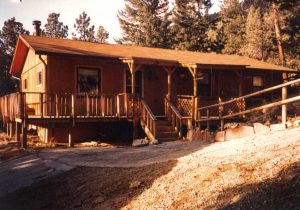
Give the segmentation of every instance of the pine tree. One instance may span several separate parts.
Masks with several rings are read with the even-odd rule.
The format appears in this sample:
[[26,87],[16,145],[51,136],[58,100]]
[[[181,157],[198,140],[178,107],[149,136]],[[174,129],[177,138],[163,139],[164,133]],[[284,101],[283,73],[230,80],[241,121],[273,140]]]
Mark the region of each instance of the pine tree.
[[102,26],[99,26],[96,37],[96,42],[101,43],[106,43],[109,36],[109,32],[105,30],[106,29]]
[[4,26],[0,32],[0,95],[4,95],[15,91],[16,89],[16,84],[13,80],[8,74],[9,70],[11,64],[17,41],[19,35],[22,34],[28,34],[30,33],[23,28],[23,24],[19,22],[16,22],[15,18],[11,18],[4,22]]
[[122,38],[116,41],[120,43],[127,44],[136,44],[134,45],[153,47],[169,48],[171,44],[170,39],[170,14],[168,4],[168,0],[125,0],[125,8],[118,13],[118,17],[121,29],[122,29]]
[[58,13],[50,13],[47,19],[47,23],[45,25],[45,29],[43,34],[48,37],[53,38],[67,38],[68,34],[68,26],[63,24],[64,23],[59,21],[60,14]]
[[263,53],[264,43],[264,39],[263,24],[260,9],[255,9],[252,5],[247,16],[245,40],[246,42],[243,49],[242,48],[243,53],[242,54],[246,55],[252,58],[256,58],[257,59],[262,60],[264,56]]
[[0,38],[2,41],[4,45],[3,47],[8,55],[13,56],[14,51],[18,38],[19,35],[22,34],[29,34],[29,32],[24,29],[22,23],[16,21],[14,17],[13,17],[4,22],[4,25],[1,32],[0,33]]
[[223,53],[230,54],[240,54],[241,50],[242,49],[244,45],[245,35],[246,13],[244,12],[242,8],[242,4],[237,0],[224,0],[222,5],[221,8],[221,16],[223,24],[223,28],[225,39],[225,43],[223,51]]
[[78,34],[74,33],[72,33],[73,37],[73,39],[78,40],[93,42],[95,42],[95,34],[94,25],[90,26],[90,22],[91,20],[89,16],[88,16],[86,12],[81,13],[78,18],[76,18],[74,26],[75,29]]
[[175,0],[175,7],[173,13],[173,29],[174,35],[173,44],[173,48],[178,49],[196,51],[209,51],[210,45],[208,37],[208,33],[211,26],[211,21],[209,16],[208,11],[211,6],[211,2],[202,0]]

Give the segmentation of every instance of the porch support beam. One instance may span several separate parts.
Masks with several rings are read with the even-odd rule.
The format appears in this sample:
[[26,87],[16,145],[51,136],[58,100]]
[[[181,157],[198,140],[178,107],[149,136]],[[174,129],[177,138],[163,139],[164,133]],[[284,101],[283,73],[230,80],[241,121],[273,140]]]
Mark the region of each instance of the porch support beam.
[[172,75],[174,72],[176,68],[177,67],[171,67],[163,66],[164,69],[167,73],[168,90],[167,97],[168,100],[171,100],[172,80]]
[[193,92],[192,109],[192,125],[196,125],[195,123],[197,119],[197,112],[198,102],[197,98],[198,94],[197,85],[197,77],[196,79],[197,71],[197,64],[183,64],[184,67],[188,68],[193,78]]
[[[131,90],[133,103],[137,100],[134,100],[134,96],[136,92],[135,91],[135,75],[136,71],[140,70],[140,69],[142,65],[136,65],[136,62],[132,59],[123,59],[122,62],[127,64],[131,73]],[[138,118],[135,112],[135,111],[136,110],[132,110],[133,124],[133,140],[138,138],[138,126],[139,116]],[[135,106],[133,105],[132,107],[134,108]]]

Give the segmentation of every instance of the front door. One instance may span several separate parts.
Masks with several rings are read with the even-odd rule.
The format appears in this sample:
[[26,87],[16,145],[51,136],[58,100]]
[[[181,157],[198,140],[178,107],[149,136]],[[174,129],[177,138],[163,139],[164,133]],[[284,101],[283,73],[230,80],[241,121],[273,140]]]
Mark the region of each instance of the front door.
[[164,111],[164,100],[166,96],[167,92],[167,75],[166,71],[159,67],[149,66],[143,70],[143,76],[144,98],[145,100],[148,104],[153,113],[157,116],[161,116],[165,114]]
[[220,79],[221,79],[220,83],[219,83],[221,86],[219,96],[220,94],[221,98],[227,99],[228,98],[237,97],[239,94],[239,79],[236,73],[232,71],[228,71],[224,70],[225,71],[222,71]]

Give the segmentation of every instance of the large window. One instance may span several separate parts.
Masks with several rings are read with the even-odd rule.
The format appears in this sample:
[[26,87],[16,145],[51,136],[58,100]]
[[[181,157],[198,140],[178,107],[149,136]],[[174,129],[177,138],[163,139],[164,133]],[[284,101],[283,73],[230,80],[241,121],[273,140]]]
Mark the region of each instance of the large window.
[[198,95],[201,96],[211,96],[211,80],[210,75],[209,73],[205,73],[201,72],[202,73],[198,73],[196,79],[197,77],[197,87]]
[[254,92],[264,89],[264,80],[263,76],[253,76],[252,83],[253,88],[253,92]]
[[86,94],[84,93],[93,94],[98,94],[101,92],[100,89],[100,71],[99,69],[85,68],[78,68],[77,75],[77,90],[78,94]]
[[[135,93],[140,94],[138,95],[142,96],[142,73],[141,71],[137,71],[135,74]],[[126,70],[126,91],[127,93],[131,93],[132,91],[132,81],[131,83],[132,79],[131,72],[128,70]]]

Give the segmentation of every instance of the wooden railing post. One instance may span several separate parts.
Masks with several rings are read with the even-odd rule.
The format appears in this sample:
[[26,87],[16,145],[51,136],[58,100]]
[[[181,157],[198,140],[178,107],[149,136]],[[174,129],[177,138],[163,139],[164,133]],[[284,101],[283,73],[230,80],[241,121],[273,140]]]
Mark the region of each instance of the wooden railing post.
[[[282,106],[282,124],[286,125],[287,119],[287,105],[285,104],[283,105]],[[286,87],[282,87],[282,100],[283,100],[287,99],[287,87],[285,86]],[[287,74],[285,73],[282,74],[283,82],[285,83],[287,78]]]
[[43,102],[43,93],[40,93],[40,110],[41,118],[45,117],[44,116]]
[[209,131],[210,127],[210,118],[209,109],[207,109],[207,128]]
[[71,96],[71,110],[72,122],[73,128],[75,126],[76,120],[75,105],[75,97],[73,93]]
[[220,126],[221,131],[225,130],[224,129],[224,119],[222,117],[223,109],[222,105],[220,105],[222,102],[222,101],[221,97],[218,98],[219,106],[218,109],[219,107],[219,112]]

